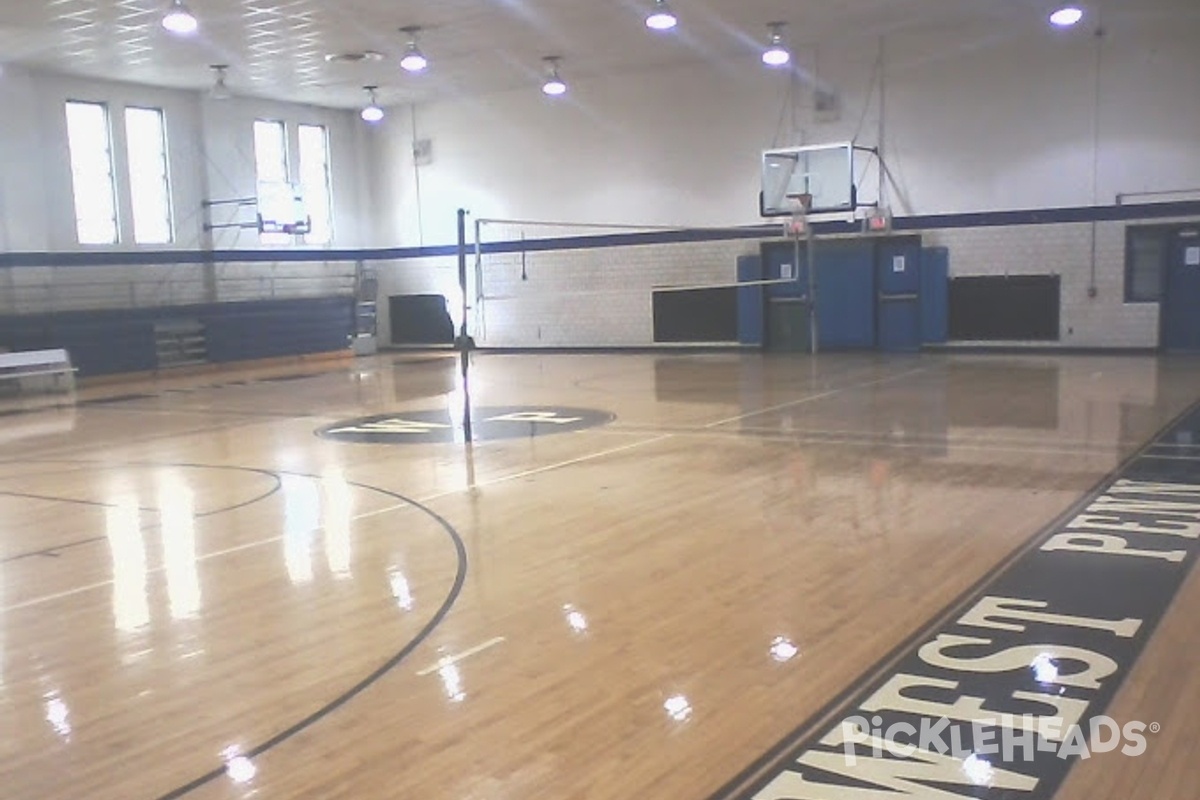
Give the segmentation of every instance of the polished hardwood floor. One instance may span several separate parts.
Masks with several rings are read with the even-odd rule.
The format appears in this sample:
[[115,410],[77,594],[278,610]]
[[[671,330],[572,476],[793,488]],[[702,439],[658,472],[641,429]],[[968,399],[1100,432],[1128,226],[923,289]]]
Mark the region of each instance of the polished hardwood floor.
[[[418,798],[422,800],[706,798],[796,728],[1051,521],[1200,396],[1200,360],[1183,358],[1007,356],[475,355],[465,388],[455,359],[383,355],[366,359],[114,384],[82,390],[75,405],[0,416],[0,794],[6,800],[188,798]],[[1125,682],[1108,713],[1162,724],[1143,757],[1105,755],[1073,768],[1058,795],[1064,798],[1194,800],[1200,782],[1198,579],[1192,575]],[[468,398],[475,424],[506,415],[519,433],[465,444],[457,426]],[[604,412],[590,428],[534,420],[529,413],[580,419],[577,408]],[[344,430],[364,431],[376,444],[341,440]]]

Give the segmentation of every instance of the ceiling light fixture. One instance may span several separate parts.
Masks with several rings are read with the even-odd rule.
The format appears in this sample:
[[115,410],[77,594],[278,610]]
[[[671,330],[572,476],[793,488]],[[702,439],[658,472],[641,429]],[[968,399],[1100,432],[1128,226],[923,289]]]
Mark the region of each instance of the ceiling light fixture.
[[556,56],[548,56],[543,59],[547,66],[547,76],[541,90],[548,96],[560,96],[566,93],[568,87],[559,74],[558,68],[561,58]]
[[182,0],[173,0],[170,6],[164,14],[161,23],[166,30],[174,34],[182,36],[192,35],[198,30],[199,24],[197,19]]
[[400,62],[400,66],[406,71],[412,73],[418,73],[424,71],[428,65],[428,61],[419,48],[417,42],[417,37],[421,30],[420,26],[409,26],[401,29],[402,33],[408,34],[409,40],[406,51]]
[[209,92],[210,99],[220,101],[231,99],[233,95],[226,82],[228,65],[220,64],[210,66],[215,74],[214,83]]
[[377,86],[372,85],[363,87],[368,95],[368,104],[361,109],[361,118],[366,122],[374,124],[384,120],[385,113],[383,109],[378,103],[376,92]]
[[672,11],[665,0],[655,0],[654,7],[647,17],[645,21],[646,26],[651,29],[661,31],[671,30],[677,26],[678,22],[677,18]]
[[1084,13],[1081,8],[1074,6],[1067,6],[1058,9],[1051,14],[1049,18],[1050,23],[1055,26],[1061,28],[1067,28],[1072,27],[1079,23],[1084,17]]
[[787,65],[791,59],[790,53],[783,43],[783,30],[786,24],[782,22],[774,22],[768,24],[770,35],[768,48],[762,53],[762,60],[765,65],[772,67],[779,67]]

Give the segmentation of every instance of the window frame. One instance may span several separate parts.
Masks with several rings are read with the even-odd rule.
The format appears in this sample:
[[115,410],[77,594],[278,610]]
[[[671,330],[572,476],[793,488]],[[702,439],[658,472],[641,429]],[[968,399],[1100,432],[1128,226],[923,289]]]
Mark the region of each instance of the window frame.
[[[1186,227],[1178,224],[1150,224],[1146,225],[1127,225],[1125,230],[1124,295],[1123,300],[1125,304],[1161,304],[1165,297],[1168,265],[1175,236]],[[1134,295],[1134,240],[1140,236],[1157,236],[1162,246],[1162,253],[1158,267],[1158,279],[1155,297],[1138,296]]]

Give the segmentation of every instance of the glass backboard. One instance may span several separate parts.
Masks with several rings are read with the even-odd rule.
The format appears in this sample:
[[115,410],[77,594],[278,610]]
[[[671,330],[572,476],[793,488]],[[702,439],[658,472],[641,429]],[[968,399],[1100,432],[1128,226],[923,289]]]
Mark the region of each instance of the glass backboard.
[[763,217],[789,216],[796,212],[796,205],[788,199],[811,194],[811,213],[852,212],[858,206],[854,181],[854,148],[851,142],[840,143],[773,149],[764,152],[762,158],[762,189],[760,197],[760,212]]

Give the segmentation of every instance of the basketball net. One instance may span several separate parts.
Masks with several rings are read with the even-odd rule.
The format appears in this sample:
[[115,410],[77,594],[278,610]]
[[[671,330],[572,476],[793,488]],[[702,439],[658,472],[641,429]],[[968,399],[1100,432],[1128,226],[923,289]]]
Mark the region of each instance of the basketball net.
[[785,235],[794,238],[804,237],[808,231],[808,216],[812,207],[813,195],[809,193],[789,194],[786,198],[786,204],[791,214],[790,218],[785,223]]

